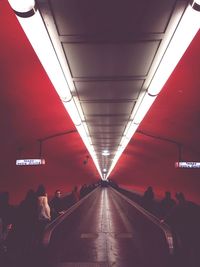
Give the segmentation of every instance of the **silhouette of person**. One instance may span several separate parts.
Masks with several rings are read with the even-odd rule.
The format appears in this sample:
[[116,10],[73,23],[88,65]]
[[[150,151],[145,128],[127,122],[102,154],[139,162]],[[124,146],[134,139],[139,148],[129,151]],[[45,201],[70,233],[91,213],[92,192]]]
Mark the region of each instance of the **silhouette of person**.
[[72,195],[71,193],[72,199],[72,205],[79,201],[80,197],[79,196],[78,188],[76,185],[72,191]]
[[155,211],[154,210],[154,194],[152,186],[149,186],[144,193],[142,200],[142,206],[147,210],[151,212]]
[[160,212],[159,212],[161,217],[165,217],[175,205],[176,204],[175,199],[174,201],[171,197],[171,193],[168,191],[165,192],[165,197],[161,200],[160,205]]
[[48,198],[44,185],[39,185],[37,191],[36,191],[38,207],[38,220],[41,221],[45,221],[47,222],[51,220],[50,209],[50,207],[48,203]]
[[39,185],[37,191],[36,190],[37,206],[37,229],[36,242],[35,242],[37,246],[40,246],[41,244],[42,239],[43,235],[46,225],[50,222],[51,218],[51,212],[50,207],[48,203],[48,198],[44,185],[40,184],[42,185]]
[[2,192],[0,195],[0,252],[6,252],[7,250],[7,239],[9,234],[13,227],[15,210],[14,207],[9,204],[9,193],[7,192]]
[[200,207],[194,203],[186,200],[184,195],[182,192],[178,192],[175,196],[177,200],[177,204],[171,210],[171,211],[166,217],[164,221],[165,222],[170,225],[172,229],[175,233],[177,237],[177,247],[178,253],[177,253],[182,261],[180,264],[185,267],[185,266],[198,267],[200,266],[200,211]]
[[28,256],[34,246],[37,223],[37,201],[35,193],[31,188],[27,193],[25,197],[21,202],[17,208],[16,210],[16,214],[13,227],[8,240],[9,249],[12,253],[13,255],[17,255],[17,257],[21,259],[22,253],[25,260],[25,256],[29,257]]
[[64,212],[63,205],[63,201],[61,197],[61,192],[59,189],[55,191],[54,196],[51,201],[50,204],[51,211],[51,215],[52,219],[56,218],[58,216],[63,214]]

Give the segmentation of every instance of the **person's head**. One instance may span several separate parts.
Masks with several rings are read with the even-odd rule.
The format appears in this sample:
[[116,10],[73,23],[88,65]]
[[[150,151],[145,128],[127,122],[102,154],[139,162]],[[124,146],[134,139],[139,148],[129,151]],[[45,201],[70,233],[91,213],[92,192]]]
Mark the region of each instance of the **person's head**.
[[153,191],[153,190],[152,186],[148,186],[147,191]]
[[44,185],[40,184],[38,187],[37,191],[36,192],[37,196],[45,196],[46,195],[46,191]]
[[7,192],[2,192],[0,195],[0,204],[3,205],[8,205],[9,203],[9,193]]
[[171,193],[168,191],[165,192],[165,197],[168,199],[172,198],[171,197]]
[[175,196],[179,204],[185,203],[185,198],[183,193],[181,192],[177,192]]
[[29,189],[26,194],[25,199],[26,201],[33,200],[35,197],[35,193],[33,189]]
[[55,197],[60,198],[61,196],[61,192],[58,188],[55,192]]

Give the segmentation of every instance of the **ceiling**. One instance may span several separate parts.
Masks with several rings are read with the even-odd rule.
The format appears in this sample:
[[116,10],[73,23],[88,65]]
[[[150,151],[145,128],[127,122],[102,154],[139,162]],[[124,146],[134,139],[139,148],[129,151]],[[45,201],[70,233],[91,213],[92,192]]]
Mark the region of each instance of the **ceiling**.
[[[99,1],[89,0],[85,1],[79,0],[55,0],[45,1],[38,1],[38,7],[41,13],[56,50],[64,69],[70,72],[73,84],[70,88],[77,104],[81,107],[84,117],[84,121],[87,125],[92,145],[94,148],[100,168],[101,173],[105,173],[110,169],[114,157],[124,134],[127,124],[133,119],[131,115],[137,107],[137,103],[143,94],[147,89],[152,78],[173,33],[169,33],[172,27],[176,28],[180,18],[186,7],[187,1],[168,0],[164,1],[153,0],[149,6],[149,1],[141,1],[125,0],[127,1],[105,0]],[[104,157],[102,154],[104,150],[109,151],[110,155]]]
[[[77,104],[81,106],[102,173],[104,168],[109,169],[132,113],[143,93],[147,90],[149,83],[168,42],[168,32],[177,15],[181,16],[188,1],[159,0],[147,1],[128,1],[60,0],[51,1],[39,0],[38,5],[50,35],[52,35],[55,47],[64,60],[65,69],[70,71],[73,83],[71,89]],[[98,179],[99,175],[91,158],[88,159],[88,152],[75,127],[71,120],[19,24],[7,0],[0,0],[0,17],[1,21],[0,36],[0,75],[1,79],[0,102],[0,145],[3,152],[0,156],[1,177],[0,182],[0,190],[12,190],[15,199],[19,199],[28,187],[35,187],[41,182],[45,183],[51,193],[57,187],[62,189],[69,188],[76,184],[88,183]],[[119,183],[140,189],[152,184],[158,193],[166,189],[188,191],[199,203],[199,170],[176,170],[173,163],[178,160],[178,151],[173,142],[183,144],[182,157],[189,161],[199,161],[200,147],[199,139],[200,131],[199,115],[200,83],[199,79],[200,59],[199,49],[200,43],[200,34],[198,34],[161,92],[129,143],[110,176]],[[15,167],[15,159],[22,157],[38,157],[40,151],[48,164],[35,168]],[[103,149],[108,149],[111,154],[106,157],[102,156]],[[39,148],[42,139],[42,152]],[[173,141],[167,143],[164,139]]]

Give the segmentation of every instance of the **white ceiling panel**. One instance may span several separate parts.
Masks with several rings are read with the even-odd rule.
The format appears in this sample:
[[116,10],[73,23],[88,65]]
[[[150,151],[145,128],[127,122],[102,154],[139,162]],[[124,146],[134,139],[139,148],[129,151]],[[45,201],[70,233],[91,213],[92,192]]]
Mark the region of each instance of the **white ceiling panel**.
[[100,34],[107,32],[112,33],[126,32],[131,33],[138,32],[138,30],[142,32],[163,32],[165,29],[171,15],[171,11],[174,7],[176,0],[150,0],[142,0],[138,1],[130,0],[89,0],[50,0],[51,5],[58,30],[60,35],[77,35]]
[[118,99],[133,100],[138,98],[138,96],[143,84],[143,80],[142,79],[140,80],[135,80],[127,81],[129,80],[121,81],[112,80],[110,81],[89,81],[75,82],[75,84],[78,94],[80,101],[85,100],[96,100],[101,99],[105,100],[114,99]]
[[143,41],[130,43],[92,43],[78,44],[64,43],[63,46],[70,68],[71,72],[73,78],[93,77],[133,77],[137,76],[139,77],[143,77],[147,75],[157,50],[160,43],[158,40]]
[[133,108],[133,103],[129,102],[117,103],[95,103],[88,102],[90,103],[81,103],[83,110],[84,114],[89,115],[103,115],[107,114],[109,118],[109,114],[117,114],[121,115],[126,114],[126,115],[130,114]]

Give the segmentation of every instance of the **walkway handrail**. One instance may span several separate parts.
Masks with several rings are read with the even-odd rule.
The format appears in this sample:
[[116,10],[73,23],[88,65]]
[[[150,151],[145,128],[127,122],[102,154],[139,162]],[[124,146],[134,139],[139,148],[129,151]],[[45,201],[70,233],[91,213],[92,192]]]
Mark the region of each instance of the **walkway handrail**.
[[64,212],[64,214],[60,215],[46,226],[44,232],[42,240],[42,245],[45,247],[47,247],[49,244],[51,237],[52,234],[55,228],[62,222],[71,214],[88,198],[99,188],[97,186],[97,188],[93,190],[85,196],[82,198],[76,203]]
[[143,208],[138,204],[131,200],[127,197],[123,195],[123,194],[119,192],[115,189],[111,187],[112,191],[114,192],[124,199],[132,206],[135,208],[141,213],[149,220],[151,221],[160,228],[164,232],[167,244],[168,244],[169,252],[170,255],[173,255],[174,253],[175,248],[174,245],[174,240],[171,228],[167,224],[163,222],[158,218]]

